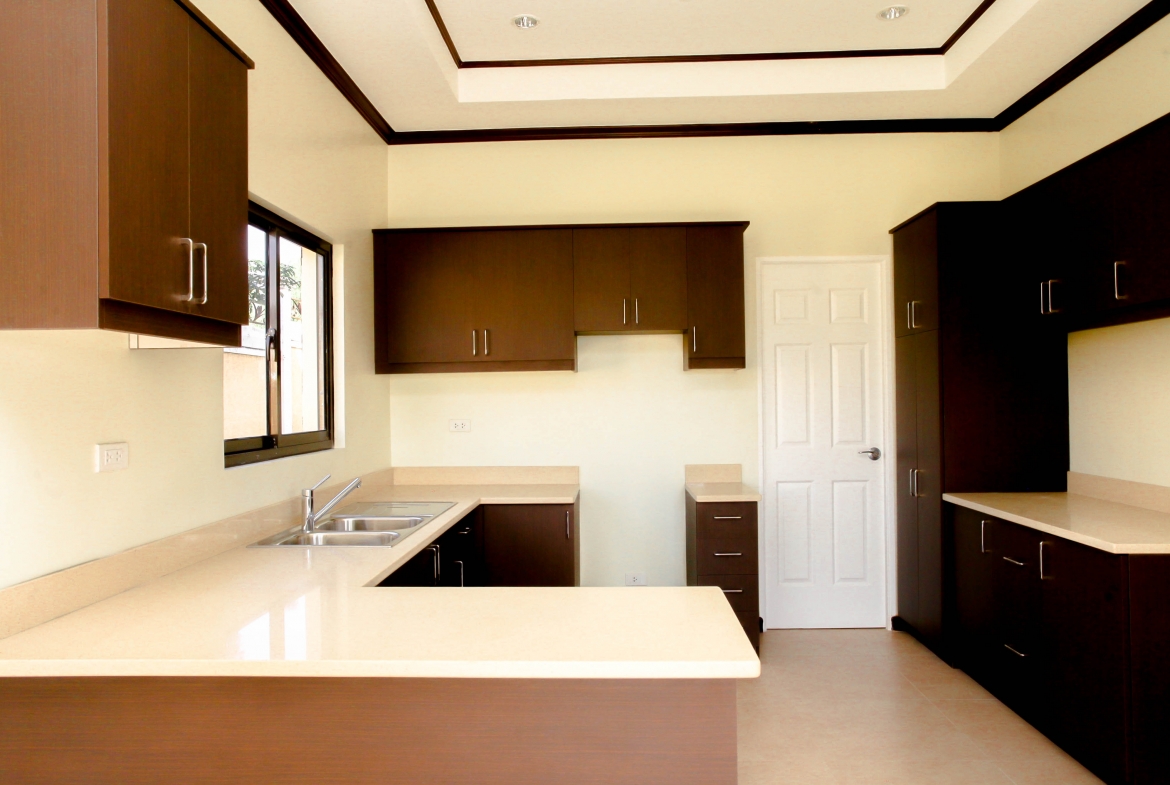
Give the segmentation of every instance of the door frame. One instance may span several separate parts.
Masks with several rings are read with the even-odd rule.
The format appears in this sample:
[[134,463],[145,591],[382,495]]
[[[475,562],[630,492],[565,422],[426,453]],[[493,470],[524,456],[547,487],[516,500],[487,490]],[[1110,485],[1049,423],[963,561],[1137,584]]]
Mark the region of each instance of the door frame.
[[[764,527],[771,518],[765,484],[766,475],[764,419],[764,317],[769,311],[764,302],[763,275],[766,267],[789,264],[816,264],[875,263],[879,265],[878,323],[880,328],[882,354],[883,432],[882,443],[877,445],[882,451],[885,507],[884,546],[884,590],[886,613],[886,629],[891,629],[891,618],[897,614],[897,541],[896,498],[893,492],[896,468],[891,446],[895,432],[894,368],[893,275],[892,254],[881,255],[833,256],[769,256],[756,258],[755,302],[756,316],[757,417],[758,483],[762,496],[758,538],[761,543],[766,542]],[[765,555],[761,547],[759,554],[760,594],[759,605],[766,629],[767,609],[767,576]]]

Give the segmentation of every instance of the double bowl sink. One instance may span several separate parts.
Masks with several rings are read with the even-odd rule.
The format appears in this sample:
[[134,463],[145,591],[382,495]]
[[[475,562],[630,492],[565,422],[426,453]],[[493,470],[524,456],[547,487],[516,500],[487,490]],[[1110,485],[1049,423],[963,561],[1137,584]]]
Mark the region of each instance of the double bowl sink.
[[419,530],[423,525],[452,507],[455,503],[443,502],[366,502],[343,508],[318,525],[312,532],[305,533],[302,528],[290,529],[262,540],[249,547],[309,546],[390,547]]

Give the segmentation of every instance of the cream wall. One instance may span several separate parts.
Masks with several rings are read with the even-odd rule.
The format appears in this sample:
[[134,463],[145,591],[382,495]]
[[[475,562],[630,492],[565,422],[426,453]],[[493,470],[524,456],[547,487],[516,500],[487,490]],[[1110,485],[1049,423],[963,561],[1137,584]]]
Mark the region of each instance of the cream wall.
[[[689,463],[742,463],[748,483],[758,482],[758,384],[754,337],[755,259],[762,256],[889,254],[889,229],[938,199],[996,199],[999,192],[998,141],[995,134],[565,141],[392,147],[389,153],[389,226],[420,226],[747,219],[748,369],[740,371],[682,371],[682,336],[579,337],[579,372],[393,376],[391,382],[391,442],[395,465],[568,464],[582,467],[582,579],[585,584],[621,584],[626,572],[646,572],[651,584],[685,583],[683,527],[683,466]],[[449,433],[447,420],[471,418],[471,433]]]
[[[1154,322],[1073,333],[1069,339],[1070,467],[1073,471],[1170,486],[1170,453],[1163,448],[1170,439],[1170,386],[1170,319]],[[1170,21],[1167,17],[1001,133],[1002,194],[1009,195],[1170,112]]]
[[[384,223],[386,212],[386,147],[256,0],[200,0],[199,7],[258,63],[249,76],[250,142],[250,189],[255,194],[345,248],[346,405],[350,424],[345,449],[228,470],[223,469],[222,352],[216,349],[129,351],[126,335],[109,332],[0,332],[0,586],[10,585],[289,497],[327,472],[342,477],[389,466],[388,384],[372,370],[371,227]],[[129,441],[130,469],[101,475],[92,472],[95,443]]]

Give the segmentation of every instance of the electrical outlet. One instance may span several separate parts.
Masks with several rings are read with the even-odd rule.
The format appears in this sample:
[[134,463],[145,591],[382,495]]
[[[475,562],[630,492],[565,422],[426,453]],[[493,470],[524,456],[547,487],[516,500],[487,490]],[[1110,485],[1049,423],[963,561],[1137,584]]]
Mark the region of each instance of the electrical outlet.
[[646,573],[625,573],[625,584],[628,586],[646,586],[647,582]]
[[449,421],[449,430],[452,432],[469,432],[471,429],[471,421],[468,419],[453,419]]
[[109,443],[96,445],[95,458],[95,472],[106,472],[120,470],[128,468],[129,454],[127,443]]

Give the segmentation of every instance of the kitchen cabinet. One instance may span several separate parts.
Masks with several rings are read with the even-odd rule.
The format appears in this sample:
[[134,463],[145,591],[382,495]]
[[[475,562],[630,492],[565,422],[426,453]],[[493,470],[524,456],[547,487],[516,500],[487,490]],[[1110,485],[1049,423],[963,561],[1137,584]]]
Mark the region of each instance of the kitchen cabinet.
[[440,554],[441,546],[435,543],[428,545],[416,555],[400,566],[377,585],[381,587],[412,587],[439,586],[442,573],[442,567]]
[[485,579],[488,586],[576,586],[580,584],[580,549],[575,505],[551,504],[524,504],[520,505],[487,505],[483,507],[483,554]]
[[1129,568],[1129,632],[1132,712],[1130,737],[1132,761],[1132,781],[1140,785],[1170,781],[1170,601],[1170,555],[1135,555],[1128,556]]
[[22,109],[0,115],[0,188],[7,195],[0,210],[0,235],[21,252],[0,261],[6,284],[0,296],[0,328],[102,328],[239,346],[241,325],[247,323],[247,71],[253,63],[189,3],[172,0],[108,0],[97,5],[82,3],[6,3],[0,10],[0,103]]
[[565,229],[502,229],[452,230],[375,230],[375,344],[378,373],[397,373],[522,370],[574,370],[576,350],[573,326],[573,284],[572,231]]
[[997,202],[939,203],[893,230],[896,297],[901,304],[896,322],[895,371],[898,610],[895,625],[912,633],[947,660],[947,597],[944,576],[949,549],[942,517],[942,494],[948,492],[1065,490],[1068,464],[1066,334],[1038,311],[1033,283],[1034,269],[1020,266],[1007,241],[1011,231]]
[[378,373],[568,370],[576,369],[576,333],[685,333],[684,368],[744,368],[745,364],[743,238],[746,222],[737,223],[505,227],[375,230],[375,366]]
[[686,337],[685,369],[746,368],[744,320],[744,277],[743,236],[747,223],[687,226],[686,240],[687,288],[687,311],[688,333]]
[[966,509],[947,505],[954,527],[955,662],[996,696],[1109,784],[1128,782],[1127,697],[1128,673],[1128,557],[1098,550]]
[[483,507],[478,507],[445,532],[434,543],[439,546],[439,556],[441,560],[441,568],[437,585],[457,587],[484,586],[485,582],[483,565],[482,518]]
[[686,498],[686,542],[687,586],[719,586],[724,593],[752,644],[758,651],[760,628],[758,571],[758,504],[754,502],[697,502],[688,494]]
[[575,328],[577,333],[681,332],[687,329],[687,293],[686,228],[677,226],[644,226],[640,227],[592,227],[575,229],[573,233],[574,293]]

